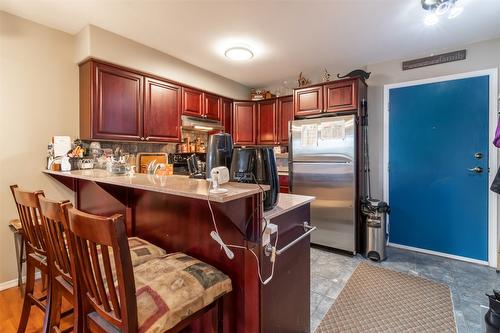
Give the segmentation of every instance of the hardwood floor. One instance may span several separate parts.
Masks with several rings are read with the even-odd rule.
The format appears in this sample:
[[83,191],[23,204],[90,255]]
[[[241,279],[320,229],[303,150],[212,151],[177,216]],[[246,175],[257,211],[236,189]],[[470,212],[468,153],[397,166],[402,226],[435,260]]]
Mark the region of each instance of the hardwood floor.
[[[23,301],[23,296],[19,287],[15,287],[0,292],[0,333],[16,333],[19,322]],[[43,320],[44,314],[40,309],[35,306],[33,306],[30,313],[30,318],[26,329],[26,333],[38,333],[42,332]],[[35,295],[39,296],[41,293],[41,281],[37,281],[35,288]],[[63,320],[63,327],[67,327],[70,325],[72,316],[69,316]],[[63,304],[64,309],[69,308],[69,304]]]

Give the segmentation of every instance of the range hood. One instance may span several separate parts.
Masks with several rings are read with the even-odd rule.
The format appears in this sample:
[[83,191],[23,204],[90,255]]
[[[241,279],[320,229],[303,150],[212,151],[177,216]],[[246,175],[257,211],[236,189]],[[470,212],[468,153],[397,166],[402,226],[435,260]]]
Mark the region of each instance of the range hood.
[[181,125],[182,129],[194,130],[199,131],[204,131],[223,130],[224,128],[220,121],[213,120],[209,119],[201,118],[186,116],[181,116]]

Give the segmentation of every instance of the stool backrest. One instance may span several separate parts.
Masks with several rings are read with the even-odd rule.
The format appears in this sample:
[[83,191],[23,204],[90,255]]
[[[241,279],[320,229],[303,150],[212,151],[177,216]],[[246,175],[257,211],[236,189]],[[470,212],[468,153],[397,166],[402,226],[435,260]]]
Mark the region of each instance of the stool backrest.
[[75,247],[73,252],[79,273],[78,280],[83,295],[84,308],[91,307],[105,320],[125,332],[137,332],[137,305],[135,295],[135,285],[132,264],[123,216],[117,214],[110,217],[103,217],[85,213],[71,207],[68,211],[69,226],[74,238]]
[[16,204],[23,231],[23,234],[26,240],[27,250],[28,254],[33,252],[39,255],[47,256],[45,230],[42,224],[42,220],[40,211],[39,196],[44,196],[43,191],[29,192],[20,190],[17,185],[12,185],[10,188]]
[[42,196],[39,196],[40,208],[44,226],[46,231],[49,255],[51,259],[51,264],[54,276],[60,276],[71,285],[73,285],[73,276],[77,276],[72,270],[72,265],[71,250],[74,245],[70,233],[69,224],[67,218],[67,209],[72,207],[72,204],[68,201],[59,202],[50,200]]

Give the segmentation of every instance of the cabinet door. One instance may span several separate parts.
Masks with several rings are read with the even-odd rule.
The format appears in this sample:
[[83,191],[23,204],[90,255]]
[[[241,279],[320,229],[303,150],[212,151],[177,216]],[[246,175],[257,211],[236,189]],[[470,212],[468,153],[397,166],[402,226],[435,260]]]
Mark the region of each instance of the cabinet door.
[[256,123],[255,110],[255,103],[251,102],[235,102],[233,108],[233,136],[234,144],[239,145],[251,145],[256,143],[256,132],[255,127]]
[[182,114],[191,116],[202,117],[203,113],[203,92],[193,89],[184,87],[182,89]]
[[356,80],[346,80],[338,82],[332,83],[324,86],[325,102],[325,112],[335,112],[355,110],[358,108],[357,103],[357,89]]
[[203,116],[210,119],[216,120],[220,120],[221,118],[221,112],[220,108],[221,104],[221,98],[218,96],[206,93],[204,93],[204,112]]
[[288,96],[284,97],[278,99],[278,111],[279,127],[278,125],[279,131],[279,140],[282,145],[288,143],[289,137],[289,121],[294,121],[293,100],[293,96]]
[[93,118],[93,139],[99,139],[122,140],[137,140],[142,137],[143,125],[142,113],[143,101],[143,76],[135,73],[102,64],[96,63],[94,69],[95,76]]
[[232,134],[232,116],[233,104],[231,100],[227,99],[222,99],[222,112],[221,117],[222,123],[224,127],[224,131],[227,133]]
[[257,144],[278,144],[278,135],[277,131],[278,123],[278,117],[276,100],[274,98],[273,100],[258,102],[257,131]]
[[294,90],[294,108],[295,116],[302,116],[318,114],[323,111],[323,86],[315,86],[317,87],[312,87]]
[[162,81],[149,78],[145,78],[145,104],[144,108],[145,140],[149,141],[176,142],[180,141],[180,121],[181,99],[181,90],[180,86],[175,85]]

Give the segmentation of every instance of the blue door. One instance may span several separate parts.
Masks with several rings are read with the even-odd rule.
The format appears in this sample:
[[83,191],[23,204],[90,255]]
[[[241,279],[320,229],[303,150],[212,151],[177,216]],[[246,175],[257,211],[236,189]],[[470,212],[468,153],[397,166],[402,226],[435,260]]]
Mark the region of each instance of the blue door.
[[488,261],[488,148],[489,76],[476,77],[390,89],[389,95],[389,202],[391,207],[390,222],[390,242],[402,245],[485,261]]

